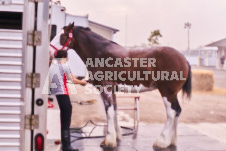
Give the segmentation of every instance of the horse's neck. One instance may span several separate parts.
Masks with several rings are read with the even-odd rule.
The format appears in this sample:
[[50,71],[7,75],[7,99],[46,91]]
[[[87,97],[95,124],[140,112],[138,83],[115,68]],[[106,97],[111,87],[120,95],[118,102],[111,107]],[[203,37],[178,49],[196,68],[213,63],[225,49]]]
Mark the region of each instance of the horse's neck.
[[125,48],[121,46],[116,43],[112,42],[108,40],[102,40],[104,41],[96,42],[98,41],[93,41],[93,44],[97,45],[96,46],[96,50],[94,50],[100,54],[97,55],[103,57],[120,58],[124,58],[129,56],[128,53],[128,52]]

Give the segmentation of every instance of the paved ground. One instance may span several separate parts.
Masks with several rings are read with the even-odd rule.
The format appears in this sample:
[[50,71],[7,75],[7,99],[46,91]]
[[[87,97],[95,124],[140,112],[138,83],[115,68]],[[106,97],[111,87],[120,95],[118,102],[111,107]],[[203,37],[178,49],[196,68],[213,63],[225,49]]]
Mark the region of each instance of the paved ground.
[[[182,98],[180,93],[178,97],[182,108],[182,113],[180,117],[178,131],[178,143],[177,147],[172,147],[163,151],[226,151],[226,78],[226,71],[218,70],[211,68],[207,68],[214,72],[215,84],[216,89],[211,92],[193,92],[191,101],[181,99]],[[151,92],[146,92],[141,94],[140,107],[140,115],[141,121],[136,139],[133,139],[133,136],[124,136],[122,141],[118,147],[112,151],[151,151],[153,150],[152,146],[154,141],[161,131],[166,118],[165,108],[160,95],[158,91]],[[80,86],[76,86],[77,94],[71,96],[71,102],[89,100],[95,100],[96,103],[89,105],[80,105],[76,103],[73,103],[72,127],[82,127],[87,121],[91,120],[95,122],[105,122],[106,117],[103,104],[98,94],[84,94],[84,88]],[[97,139],[88,139],[76,141],[73,145],[79,146],[80,151],[110,151],[99,147],[99,145],[103,138]],[[131,125],[133,122],[133,113],[129,111],[127,112],[120,112],[121,122],[126,123]],[[119,106],[129,106],[133,105],[133,101],[130,99],[118,99]],[[103,128],[98,130],[94,133],[103,135]],[[201,69],[208,69],[202,67]]]
[[[218,140],[213,138],[194,129],[188,124],[180,124],[178,130],[178,144],[175,148],[175,145],[165,149],[161,149],[155,150],[152,146],[156,138],[159,134],[160,133],[163,126],[162,124],[153,124],[149,125],[141,125],[135,138],[134,139],[135,135],[124,136],[117,148],[113,149],[104,149],[99,146],[99,145],[103,139],[104,138],[86,139],[74,141],[73,146],[79,148],[80,151],[226,151],[226,144],[225,140]],[[102,127],[98,127],[92,134],[94,134],[91,136],[97,136],[103,134],[103,129]],[[131,131],[125,130],[122,132],[127,133]],[[81,135],[77,135],[73,134],[75,136],[79,136]],[[73,141],[74,137],[72,137]]]
[[[174,147],[168,148],[162,151],[226,151],[226,95],[211,93],[203,93],[195,92],[193,95],[192,100],[182,100],[180,95],[179,99],[182,107],[182,113],[179,121],[178,134],[178,144],[176,148]],[[103,138],[93,139],[87,139],[76,141],[73,145],[79,147],[80,151],[150,151],[154,150],[152,147],[154,141],[161,131],[166,118],[165,108],[160,95],[157,90],[152,92],[148,92],[141,94],[140,109],[140,115],[141,121],[136,139],[133,139],[133,136],[124,136],[122,141],[118,147],[114,150],[102,149],[99,145]],[[90,96],[86,96],[86,99],[93,99],[98,101],[91,105],[80,105],[76,103],[73,103],[73,115],[72,126],[80,127],[84,125],[87,121],[91,120],[95,122],[105,122],[105,114],[103,105],[98,95],[94,95]],[[133,113],[130,111],[120,111],[119,116],[121,120],[121,125],[131,127],[133,124]],[[133,101],[129,99],[118,100],[119,106],[129,105],[133,105]],[[103,128],[101,128],[93,134],[103,135]],[[77,100],[81,100],[85,96],[76,95]]]

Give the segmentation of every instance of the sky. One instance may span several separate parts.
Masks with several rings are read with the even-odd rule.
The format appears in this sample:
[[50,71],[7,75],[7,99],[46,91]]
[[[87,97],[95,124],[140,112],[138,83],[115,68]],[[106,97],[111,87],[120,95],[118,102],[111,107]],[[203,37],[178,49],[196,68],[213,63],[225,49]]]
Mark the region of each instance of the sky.
[[183,28],[186,22],[192,23],[189,32],[190,38],[190,49],[195,49],[221,39],[226,38],[226,0],[61,0],[62,6],[66,7],[66,12],[75,15],[89,15],[88,19],[92,21],[118,29],[120,31],[114,35],[114,41],[123,46],[139,46],[144,44],[148,44],[148,38],[153,30],[160,30],[162,36],[159,40],[161,46],[169,46],[181,51],[188,49],[188,29]]

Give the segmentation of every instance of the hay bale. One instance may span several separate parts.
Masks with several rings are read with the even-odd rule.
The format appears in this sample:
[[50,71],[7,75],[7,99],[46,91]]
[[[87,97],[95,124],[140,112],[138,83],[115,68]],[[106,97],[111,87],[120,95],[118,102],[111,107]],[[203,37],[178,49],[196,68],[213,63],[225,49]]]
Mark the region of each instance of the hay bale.
[[192,88],[193,90],[204,91],[212,91],[214,86],[214,75],[212,71],[208,70],[192,70]]

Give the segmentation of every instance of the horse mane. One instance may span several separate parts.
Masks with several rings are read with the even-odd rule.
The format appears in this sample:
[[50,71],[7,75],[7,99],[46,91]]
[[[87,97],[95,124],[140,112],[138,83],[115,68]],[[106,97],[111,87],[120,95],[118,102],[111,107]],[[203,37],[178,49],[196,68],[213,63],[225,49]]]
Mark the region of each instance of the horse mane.
[[[106,57],[118,58],[119,57],[128,56],[128,53],[125,48],[114,42],[103,37],[92,31],[88,28],[81,27],[78,27],[74,28],[75,35],[77,35],[75,40],[79,41],[80,43],[80,47],[79,45],[77,49],[88,49],[90,53],[88,54],[89,56]],[[112,49],[113,50],[116,50],[117,53],[113,53]],[[86,53],[88,52],[86,51],[85,51]]]
[[104,45],[108,44],[111,45],[109,44],[114,44],[118,45],[118,43],[112,41],[105,38],[98,34],[94,32],[88,27],[77,27],[78,29],[78,33],[79,31],[79,30],[83,30],[88,32],[89,34],[93,39],[94,40],[98,42],[99,43],[106,44]]

